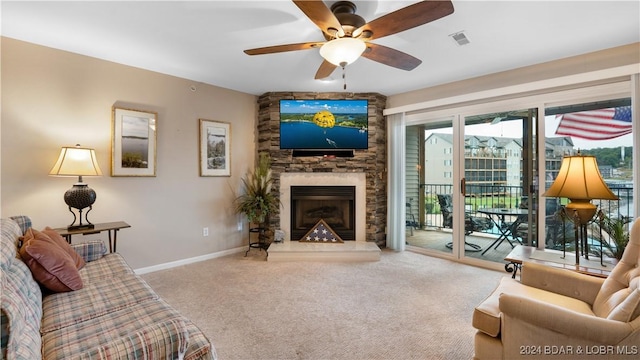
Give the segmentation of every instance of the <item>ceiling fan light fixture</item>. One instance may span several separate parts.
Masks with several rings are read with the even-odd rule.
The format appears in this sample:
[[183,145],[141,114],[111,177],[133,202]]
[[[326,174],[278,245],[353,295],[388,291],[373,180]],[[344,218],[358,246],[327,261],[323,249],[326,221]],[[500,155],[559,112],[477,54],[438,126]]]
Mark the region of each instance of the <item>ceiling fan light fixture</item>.
[[361,40],[349,37],[345,37],[332,40],[324,44],[319,51],[321,56],[327,61],[337,66],[344,66],[352,63],[357,60],[366,49],[366,44]]

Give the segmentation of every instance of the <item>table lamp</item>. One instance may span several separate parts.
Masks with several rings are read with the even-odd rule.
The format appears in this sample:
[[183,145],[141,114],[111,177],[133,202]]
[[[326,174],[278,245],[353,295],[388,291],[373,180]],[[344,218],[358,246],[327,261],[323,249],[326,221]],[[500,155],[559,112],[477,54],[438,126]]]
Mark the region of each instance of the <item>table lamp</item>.
[[[84,148],[78,144],[74,147],[62,147],[59,157],[49,174],[55,176],[78,176],[78,182],[73,185],[71,189],[67,190],[64,195],[64,199],[74,217],[72,224],[68,226],[68,230],[87,229],[91,229],[95,227],[87,218],[88,212],[92,210],[92,205],[96,199],[96,194],[94,190],[88,187],[87,183],[83,183],[83,176],[102,176],[96,157],[95,150],[90,148]],[[84,216],[85,223],[83,225],[83,210],[88,207],[89,208]],[[79,214],[78,218],[72,208],[77,209]]]
[[[586,248],[587,235],[586,226],[596,213],[597,207],[591,203],[591,199],[618,200],[618,197],[612,193],[603,180],[598,168],[597,162],[594,156],[581,155],[578,151],[577,155],[564,157],[557,177],[547,191],[541,196],[550,197],[562,197],[569,198],[570,203],[565,206],[566,210],[573,214],[576,225],[576,229],[580,230],[576,237],[576,265],[579,265],[579,247],[578,239],[580,236],[582,245]],[[588,259],[587,249],[583,249]]]

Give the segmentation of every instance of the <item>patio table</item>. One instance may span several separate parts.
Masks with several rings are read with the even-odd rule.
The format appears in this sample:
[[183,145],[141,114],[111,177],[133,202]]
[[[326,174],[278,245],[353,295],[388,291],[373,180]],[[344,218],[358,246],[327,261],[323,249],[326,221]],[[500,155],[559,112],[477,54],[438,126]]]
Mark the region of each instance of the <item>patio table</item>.
[[[487,215],[496,226],[500,233],[497,239],[482,252],[482,256],[495,245],[496,250],[505,239],[513,249],[515,246],[509,238],[520,243],[514,233],[517,228],[524,220],[529,213],[529,209],[511,208],[482,208],[477,211],[486,215]],[[504,221],[506,216],[514,216],[517,218],[510,224],[508,224]]]

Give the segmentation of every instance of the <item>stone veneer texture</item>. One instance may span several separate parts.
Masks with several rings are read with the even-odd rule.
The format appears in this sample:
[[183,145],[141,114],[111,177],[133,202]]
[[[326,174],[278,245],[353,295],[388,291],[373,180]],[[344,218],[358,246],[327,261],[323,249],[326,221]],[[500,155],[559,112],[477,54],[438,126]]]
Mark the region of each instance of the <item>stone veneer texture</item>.
[[[384,120],[383,111],[386,104],[386,96],[376,93],[342,93],[271,92],[261,95],[258,99],[258,152],[268,152],[272,158],[273,191],[279,198],[280,184],[280,174],[286,172],[316,172],[335,173],[360,172],[366,174],[366,240],[382,246],[386,244],[387,199],[386,144],[386,124]],[[280,150],[279,142],[280,138],[279,130],[280,122],[279,104],[281,99],[303,99],[307,100],[320,99],[357,99],[368,100],[368,150],[355,150],[353,158],[326,158],[322,156],[292,157],[292,150]],[[271,216],[270,222],[272,226],[277,227],[280,223],[280,213]]]

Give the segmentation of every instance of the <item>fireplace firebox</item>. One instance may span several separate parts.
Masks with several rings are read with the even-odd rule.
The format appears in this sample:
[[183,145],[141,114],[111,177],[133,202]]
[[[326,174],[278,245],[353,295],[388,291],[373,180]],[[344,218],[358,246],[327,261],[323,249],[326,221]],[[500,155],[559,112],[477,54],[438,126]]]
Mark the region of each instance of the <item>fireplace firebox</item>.
[[324,220],[344,241],[355,240],[355,186],[291,186],[291,240],[296,241],[300,240],[320,219]]

